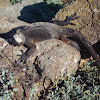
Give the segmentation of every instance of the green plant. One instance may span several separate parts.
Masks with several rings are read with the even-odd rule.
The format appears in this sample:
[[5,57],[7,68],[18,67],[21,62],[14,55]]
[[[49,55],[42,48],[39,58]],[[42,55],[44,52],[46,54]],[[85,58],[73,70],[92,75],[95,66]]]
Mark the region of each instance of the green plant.
[[10,1],[12,5],[18,3],[18,2],[21,3],[23,1],[21,0],[10,0]]
[[68,78],[66,81],[65,77],[63,80],[59,79],[59,82],[58,80],[54,89],[53,87],[53,91],[50,93],[49,94],[50,99],[53,100],[100,100],[100,77],[98,73],[96,68],[94,68],[96,67],[92,68],[88,65],[90,65],[88,62],[85,67],[85,70],[78,71],[75,76],[68,76]]
[[29,100],[32,100],[34,97],[34,93],[36,92],[37,86],[38,84],[39,86],[38,82],[37,85],[31,89],[30,93],[30,97]]
[[62,1],[60,0],[45,0],[44,1],[48,3],[46,4],[57,4],[62,5]]
[[17,91],[17,88],[14,88],[12,87],[14,83],[14,81],[13,74],[15,73],[10,73],[8,69],[2,69],[4,68],[0,69],[0,100],[11,100],[11,96],[14,94],[13,91]]

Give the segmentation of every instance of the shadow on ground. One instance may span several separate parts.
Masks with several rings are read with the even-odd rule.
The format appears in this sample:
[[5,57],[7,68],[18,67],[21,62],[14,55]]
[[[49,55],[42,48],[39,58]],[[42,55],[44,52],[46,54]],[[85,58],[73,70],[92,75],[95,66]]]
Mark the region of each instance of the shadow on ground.
[[55,5],[53,4],[49,5],[45,2],[41,2],[43,3],[39,3],[32,5],[27,6],[22,9],[20,13],[22,14],[18,17],[19,20],[24,21],[28,23],[39,22],[39,21],[44,22],[48,22],[52,20],[52,19],[59,10],[61,7],[61,5]]

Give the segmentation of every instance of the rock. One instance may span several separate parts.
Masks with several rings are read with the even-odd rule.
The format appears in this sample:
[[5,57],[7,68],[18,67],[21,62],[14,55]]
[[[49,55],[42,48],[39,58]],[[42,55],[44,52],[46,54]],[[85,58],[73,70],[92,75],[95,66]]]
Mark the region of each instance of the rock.
[[[33,66],[34,60],[36,60],[35,64],[36,62],[40,62],[42,63],[38,63],[38,67],[39,65],[41,69],[44,69],[44,66],[49,66],[44,70],[48,71],[47,70],[49,71],[50,66],[55,68],[57,67],[60,68],[61,65],[62,67],[61,66],[62,71],[60,69],[58,70],[62,72],[59,72],[58,74],[62,73],[63,76],[63,68],[64,70],[66,66],[67,68],[68,66],[67,71],[67,73],[70,74],[74,74],[77,69],[78,69],[78,65],[80,60],[80,55],[79,51],[78,51],[74,48],[72,46],[68,45],[63,42],[59,40],[53,39],[49,39],[51,40],[47,40],[40,42],[39,42],[35,45],[37,45],[37,49],[32,56],[28,59],[27,64],[29,66]],[[3,59],[0,60],[6,59],[5,60],[5,62],[9,62],[10,65],[9,59],[10,60],[13,62],[14,60],[18,60],[19,58],[19,56],[16,56],[21,54],[21,51],[22,49],[24,53],[26,50],[27,49],[23,46],[16,46],[14,47],[9,44],[3,39],[0,38],[0,52],[2,53],[0,53]],[[0,62],[2,66],[6,65],[6,63],[5,63],[1,61],[2,62]],[[7,55],[8,59],[6,57]],[[37,56],[37,60],[36,58]],[[71,67],[71,71],[70,69]]]
[[[37,0],[33,2],[33,0],[27,1],[28,0],[23,0],[23,1],[20,5],[19,3],[6,8],[0,10],[0,23],[1,21],[0,28],[0,33],[5,33],[9,31],[14,28],[21,26],[29,25],[31,25],[27,23],[40,22],[47,22],[51,21],[51,20],[54,16],[57,11],[58,11],[60,7],[53,6],[53,8],[50,8],[48,4],[45,2],[41,2],[44,0]],[[54,10],[55,9],[57,10]]]
[[[28,59],[27,63],[27,67],[21,64],[21,67],[20,65],[18,66],[12,64],[16,64],[14,62],[14,60],[16,60],[20,58],[16,55],[20,54],[20,50],[24,50],[24,53],[26,48],[22,46],[20,47],[14,47],[10,45],[5,41],[2,39],[0,39],[0,56],[1,54],[0,66],[4,68],[12,69],[14,73],[16,73],[17,80],[19,80],[19,83],[22,84],[23,84],[24,90],[23,92],[23,90],[21,86],[17,86],[20,87],[21,87],[21,91],[19,88],[18,93],[21,92],[22,92],[20,95],[22,97],[24,97],[23,93],[25,91],[27,100],[30,96],[30,92],[33,87],[36,87],[36,92],[34,93],[35,97],[35,100],[37,99],[40,94],[41,91],[43,90],[43,91],[47,88],[48,88],[52,81],[55,86],[55,81],[59,79],[59,78],[63,78],[66,74],[67,75],[73,74],[77,71],[79,63],[81,56],[80,57],[80,52],[78,51],[74,48],[69,45],[68,45],[63,42],[59,40],[53,39],[43,41],[36,44],[37,45],[37,49],[33,55]],[[21,98],[16,94],[15,96],[18,98]],[[7,44],[7,48],[6,46]],[[67,71],[67,74],[66,73]]]
[[28,0],[22,0],[22,1],[21,5],[20,3],[18,3],[14,5],[9,6],[9,7],[4,8],[0,10],[0,16],[2,16],[6,17],[4,16],[8,17],[12,17],[17,18],[19,15],[20,17],[20,12],[23,8],[24,7],[28,5],[30,5],[38,3],[43,2],[43,0],[32,0],[26,1]]
[[18,18],[8,17],[4,16],[6,17],[1,17],[0,15],[0,23],[1,21],[0,26],[0,33],[6,33],[13,29],[14,28],[27,25],[28,27],[29,24],[25,22],[23,22],[17,19]]
[[26,26],[31,25],[27,23],[19,20],[17,17],[20,16],[21,12],[21,11],[25,6],[30,5],[37,3],[43,2],[43,0],[34,0],[36,1],[31,0],[27,1],[28,0],[23,0],[23,1],[20,5],[19,3],[8,7],[4,8],[0,10],[0,33],[5,33],[9,31],[14,28],[21,26],[23,26],[28,25]]
[[[35,66],[37,63],[37,66],[45,72],[44,75],[51,78],[55,77],[54,79],[58,78],[60,76],[64,75],[65,72],[66,74],[66,70],[68,75],[70,74],[74,74],[78,68],[79,63],[80,59],[80,55],[79,51],[78,51],[74,48],[72,46],[68,45],[63,42],[59,40],[54,39],[50,39],[50,40],[43,41],[42,43],[39,43],[38,48],[39,55],[38,55],[36,60],[35,61]],[[32,58],[34,55],[33,53],[33,55]]]
[[[7,42],[0,38],[0,68],[3,68],[9,65],[9,61],[7,61],[7,60],[4,53],[2,52],[6,49],[4,48],[9,44]],[[7,53],[9,54],[9,49]]]
[[[66,75],[74,74],[78,68],[79,62],[81,57],[80,56],[80,52],[78,51],[74,48],[69,45],[67,45],[63,42],[59,40],[53,39],[49,39],[51,40],[47,40],[37,44],[38,48],[35,53],[37,52],[37,55],[34,63],[35,71],[32,72],[37,72],[38,74],[34,80],[38,80],[39,84],[34,85],[36,86],[36,92],[34,93],[35,97],[34,96],[33,100],[39,99],[37,97],[37,95],[40,96],[40,91],[44,91],[45,93],[45,89],[47,89],[52,85],[50,85],[53,81],[53,85],[55,85],[57,79],[62,78],[66,76]],[[31,63],[27,65],[29,65],[34,61],[32,61],[34,54],[29,58],[29,59],[27,63],[29,63],[30,58],[31,59]],[[43,84],[43,85],[41,84],[42,82]],[[32,66],[31,68],[33,68]],[[32,86],[34,86],[33,84]],[[67,74],[66,73],[67,71]]]
[[18,47],[14,47],[8,43],[8,42],[1,38],[0,39],[0,69],[1,67],[5,68],[13,66],[14,67],[13,63],[16,59],[17,61],[19,57],[16,55],[21,54],[21,51],[19,50],[21,50],[25,51],[26,49],[26,48],[22,46]]
[[98,0],[94,1],[96,0],[92,1],[94,0],[77,0],[73,1],[69,4],[65,4],[64,8],[59,10],[60,11],[56,14],[55,19],[58,20],[62,20],[66,19],[66,16],[70,16],[74,14],[74,13],[78,14],[76,15],[81,17],[77,19],[72,21],[72,22],[76,24],[75,26],[68,25],[67,27],[73,28],[78,30],[85,36],[86,36],[91,43],[92,44],[94,44],[99,40],[97,34],[100,33],[100,27],[99,29],[100,25],[100,0],[96,1]]

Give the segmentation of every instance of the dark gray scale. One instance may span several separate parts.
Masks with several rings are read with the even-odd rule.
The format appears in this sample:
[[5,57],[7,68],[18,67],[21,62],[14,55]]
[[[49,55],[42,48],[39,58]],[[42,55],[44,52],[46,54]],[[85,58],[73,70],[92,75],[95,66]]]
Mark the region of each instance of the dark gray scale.
[[24,45],[27,47],[32,47],[33,45],[34,44],[38,42],[43,41],[47,39],[50,39],[51,37],[50,32],[43,27],[39,26],[35,26],[37,27],[29,27],[22,31],[22,33],[23,33],[25,37],[25,41]]
[[48,30],[43,27],[39,26],[35,26],[37,27],[28,27],[22,30],[20,30],[16,33],[18,34],[14,34],[17,35],[14,39],[14,41],[18,41],[16,39],[18,35],[18,38],[21,34],[22,37],[20,38],[24,40],[21,41],[23,41],[23,45],[24,45],[28,48],[26,52],[22,54],[20,59],[18,60],[21,61],[26,62],[27,59],[35,52],[36,48],[36,47],[35,43],[43,41],[51,38],[51,36]]

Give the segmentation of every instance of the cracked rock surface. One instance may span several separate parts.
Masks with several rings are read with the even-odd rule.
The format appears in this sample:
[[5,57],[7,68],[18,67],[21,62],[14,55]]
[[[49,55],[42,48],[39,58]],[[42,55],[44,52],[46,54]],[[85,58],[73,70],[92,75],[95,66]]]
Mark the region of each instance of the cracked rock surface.
[[100,38],[97,37],[100,37],[100,0],[76,0],[71,2],[69,3],[71,4],[65,4],[64,8],[63,8],[56,14],[55,19],[62,20],[66,19],[66,16],[70,16],[74,14],[74,13],[78,14],[76,15],[81,17],[77,19],[72,21],[72,22],[76,24],[75,26],[70,26],[72,25],[66,26],[68,27],[76,29],[80,31],[80,33],[81,31],[83,35],[86,36],[91,43],[91,44],[95,44],[99,39],[100,41]]

